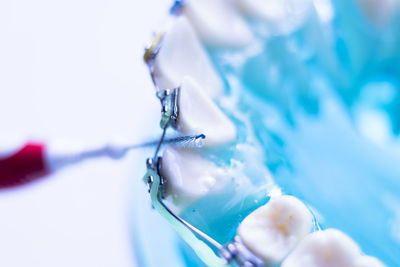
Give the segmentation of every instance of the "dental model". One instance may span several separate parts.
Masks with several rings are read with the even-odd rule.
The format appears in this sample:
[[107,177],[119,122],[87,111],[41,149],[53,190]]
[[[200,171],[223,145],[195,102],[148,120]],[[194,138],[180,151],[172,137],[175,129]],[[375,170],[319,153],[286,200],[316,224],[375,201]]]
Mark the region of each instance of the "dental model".
[[294,247],[299,241],[311,231],[313,224],[313,218],[307,207],[298,199],[292,196],[274,196],[267,204],[259,208],[244,219],[238,229],[238,234],[241,239],[248,249],[255,253],[257,256],[261,257],[266,265],[272,265],[280,262]]
[[226,181],[227,175],[223,169],[219,168],[213,163],[203,158],[195,152],[188,149],[178,149],[170,146],[164,150],[162,159],[161,174],[167,180],[166,194],[172,197],[174,203],[181,208],[184,208],[190,205],[208,193],[212,189],[220,186]]
[[[160,124],[163,132],[160,140],[136,144],[126,141],[73,149],[69,144],[62,149],[39,143],[27,143],[21,146],[12,145],[0,150],[0,189],[26,183],[63,167],[96,157],[123,158],[130,150],[150,146],[157,146],[154,156],[147,159],[147,172],[143,179],[148,184],[153,207],[167,219],[204,262],[211,265],[233,264],[246,267],[270,266],[279,264],[283,267],[385,267],[383,263],[374,257],[363,255],[359,246],[347,234],[335,229],[319,230],[312,233],[314,219],[309,210],[298,198],[286,195],[275,195],[264,205],[247,215],[241,222],[235,233],[223,242],[217,241],[174,213],[162,200],[170,198],[181,211],[194,204],[214,190],[224,188],[228,183],[234,189],[248,185],[260,186],[256,178],[248,183],[236,183],[228,169],[220,167],[199,152],[200,141],[206,137],[204,145],[210,147],[225,145],[241,137],[233,123],[212,100],[223,96],[224,85],[199,39],[206,45],[222,48],[242,47],[251,42],[253,36],[245,21],[236,10],[235,3],[247,17],[263,20],[274,34],[288,34],[297,29],[305,20],[311,9],[313,0],[188,0],[182,8],[182,16],[175,20],[170,30],[161,36],[146,56],[162,105],[162,119]],[[392,19],[394,10],[399,3],[394,0],[358,0],[369,20],[379,26],[385,26]],[[189,135],[166,139],[167,127],[173,127],[180,132]],[[174,143],[163,151],[163,157],[157,157],[161,144]],[[252,150],[246,139],[234,148],[241,152],[240,145]],[[246,196],[246,201],[258,204],[258,199]],[[234,157],[232,165],[245,165]],[[209,158],[214,159],[227,151],[218,152]],[[251,170],[247,176],[257,176],[257,171]],[[232,205],[231,200],[222,199],[227,206]],[[196,149],[187,149],[191,142]],[[184,148],[176,146],[181,143],[186,144]],[[241,219],[244,214],[233,214]],[[223,222],[223,227],[230,227],[227,223]],[[223,209],[217,214],[223,216]],[[280,139],[280,144],[287,145]],[[262,159],[251,157],[256,161]]]
[[326,229],[328,230],[314,232],[305,238],[298,246],[284,261],[281,266],[284,267],[336,267],[359,266],[372,267],[385,266],[373,257],[365,256],[361,256],[361,251],[357,244],[349,237],[340,231],[333,229]]
[[193,0],[184,2],[183,15],[187,17],[193,25],[199,37],[206,45],[216,47],[230,47],[234,48],[238,47],[242,47],[249,44],[253,40],[253,35],[249,27],[229,0]]
[[236,129],[234,124],[230,120],[218,107],[213,101],[195,81],[189,77],[185,77],[179,89],[178,104],[178,115],[176,125],[177,130],[184,134],[192,134],[203,133],[206,137],[203,143],[204,147],[225,144],[232,141],[236,138]]
[[[386,266],[374,257],[362,255],[361,249],[350,237],[338,230],[333,229],[313,231],[314,219],[308,207],[294,196],[282,195],[275,195],[265,204],[248,215],[225,241],[219,243],[212,235],[208,235],[180,217],[169,208],[164,199],[171,198],[173,203],[181,209],[191,207],[190,214],[195,214],[198,203],[215,189],[220,189],[230,181],[226,170],[204,157],[208,150],[191,149],[178,149],[174,147],[169,147],[164,150],[162,157],[158,157],[158,148],[153,158],[147,160],[147,172],[143,180],[148,184],[153,205],[161,215],[169,221],[203,261],[209,265],[218,265],[224,263],[255,267],[279,265],[283,267],[379,267]],[[150,66],[151,73],[161,98],[164,119],[161,127],[165,133],[167,128],[171,126],[183,134],[205,133],[204,145],[222,150],[221,154],[216,153],[211,149],[210,160],[218,157],[230,149],[238,149],[244,143],[239,143],[237,147],[222,146],[241,139],[241,133],[213,100],[224,98],[222,94],[224,87],[200,41],[206,46],[229,49],[246,45],[252,37],[237,10],[252,20],[262,21],[271,34],[290,34],[303,24],[312,12],[313,0],[274,0],[270,1],[256,0],[203,0],[189,0],[183,2],[180,14],[169,31],[164,34],[159,43],[159,49],[147,50],[153,60]],[[200,214],[201,220],[207,220],[207,214]],[[209,229],[214,226],[210,222]],[[172,116],[168,111],[173,110]]]
[[[239,227],[236,238],[224,246],[180,218],[164,205],[162,198],[171,196],[174,203],[181,209],[191,205],[213,189],[220,188],[229,181],[227,171],[217,167],[211,162],[203,158],[192,150],[167,147],[164,152],[163,157],[156,161],[148,160],[148,171],[144,178],[148,183],[152,197],[158,195],[158,199],[154,199],[153,203],[167,220],[176,219],[182,223],[187,229],[178,228],[179,232],[183,234],[191,244],[199,248],[198,242],[189,237],[185,230],[190,230],[194,234],[199,235],[218,251],[220,257],[229,263],[234,262],[241,266],[268,266],[280,262],[295,245],[312,230],[313,218],[305,205],[295,197],[289,196],[275,196],[265,205],[259,208],[246,217]],[[203,260],[207,261],[206,256],[203,255]]]
[[308,0],[272,0],[268,1],[262,0],[235,0],[239,9],[248,17],[266,22],[274,31],[280,34],[287,34],[298,28],[303,22],[309,13],[312,7],[312,1]]
[[187,19],[183,17],[179,17],[174,21],[172,26],[163,36],[161,42],[162,44],[154,61],[153,72],[153,78],[159,89],[172,89],[177,87],[182,83],[184,76],[191,76],[211,98],[216,98],[223,92],[224,86],[221,80],[213,66],[207,54]]

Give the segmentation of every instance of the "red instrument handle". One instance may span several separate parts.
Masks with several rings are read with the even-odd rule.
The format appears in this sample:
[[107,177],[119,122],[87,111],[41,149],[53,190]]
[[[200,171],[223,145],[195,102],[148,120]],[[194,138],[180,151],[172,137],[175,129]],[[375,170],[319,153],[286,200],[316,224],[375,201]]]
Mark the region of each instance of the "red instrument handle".
[[12,187],[24,184],[32,181],[44,176],[49,173],[48,167],[46,166],[45,157],[45,145],[38,143],[26,143],[19,151],[12,155],[5,158],[0,158],[0,189],[3,188]]

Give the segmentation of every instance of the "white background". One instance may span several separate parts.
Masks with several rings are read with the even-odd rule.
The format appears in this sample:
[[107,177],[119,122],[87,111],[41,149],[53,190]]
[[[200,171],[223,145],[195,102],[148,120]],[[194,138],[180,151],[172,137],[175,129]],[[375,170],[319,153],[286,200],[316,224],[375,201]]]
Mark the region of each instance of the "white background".
[[[0,0],[0,140],[5,143],[10,136],[18,135],[30,139],[48,141],[60,139],[88,142],[104,142],[116,134],[139,141],[147,136],[156,127],[159,110],[147,69],[142,62],[143,47],[151,37],[151,32],[166,15],[168,6],[173,1],[165,0],[34,0]],[[135,151],[122,161],[114,161],[106,159],[95,160],[65,169],[40,182],[18,189],[0,191],[0,266],[60,267],[65,266],[135,266],[129,226],[129,198],[131,180],[140,178],[141,173],[134,169],[138,162],[145,156]]]

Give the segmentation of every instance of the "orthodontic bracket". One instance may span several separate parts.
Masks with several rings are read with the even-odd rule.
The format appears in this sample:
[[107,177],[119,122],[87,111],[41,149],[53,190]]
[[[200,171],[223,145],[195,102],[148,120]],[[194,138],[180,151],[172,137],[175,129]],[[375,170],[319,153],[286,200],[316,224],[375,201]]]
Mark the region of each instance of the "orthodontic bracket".
[[162,116],[161,114],[160,128],[165,129],[171,124],[172,127],[175,127],[177,122],[178,114],[178,104],[179,94],[180,88],[178,87],[172,90],[166,89],[157,92],[157,96],[160,100],[162,109],[161,108]]

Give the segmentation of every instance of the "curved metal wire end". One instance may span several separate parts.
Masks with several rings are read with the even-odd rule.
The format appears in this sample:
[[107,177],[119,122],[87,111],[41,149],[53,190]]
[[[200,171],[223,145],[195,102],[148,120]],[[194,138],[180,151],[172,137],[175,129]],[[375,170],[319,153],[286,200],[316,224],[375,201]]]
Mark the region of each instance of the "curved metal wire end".
[[[143,56],[143,59],[147,66],[148,66],[153,83],[156,87],[157,89],[157,85],[155,80],[154,69],[155,58],[156,58],[158,53],[162,46],[162,43],[165,31],[160,31],[155,33],[153,38],[150,44],[145,48],[145,52]],[[175,16],[179,16],[181,14],[184,7],[184,0],[176,0],[170,9],[170,14]],[[166,25],[170,25],[170,22],[167,22]]]
[[150,63],[156,56],[161,46],[162,36],[163,38],[163,33],[161,32],[157,32],[154,36],[154,37],[152,41],[149,46],[145,48],[145,52],[143,58],[146,64],[150,64]]
[[162,41],[164,34],[163,32],[159,32],[155,34],[153,39],[149,46],[145,48],[145,52],[143,56],[143,59],[147,66],[148,66],[152,80],[154,85],[156,85],[155,79],[154,76],[154,65],[155,59],[161,47]]

